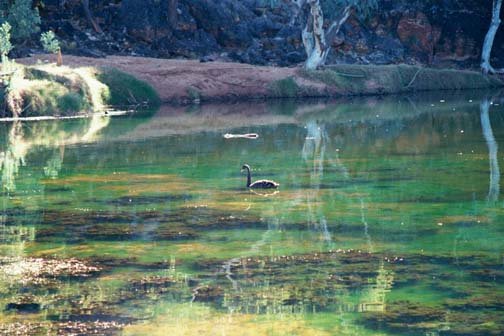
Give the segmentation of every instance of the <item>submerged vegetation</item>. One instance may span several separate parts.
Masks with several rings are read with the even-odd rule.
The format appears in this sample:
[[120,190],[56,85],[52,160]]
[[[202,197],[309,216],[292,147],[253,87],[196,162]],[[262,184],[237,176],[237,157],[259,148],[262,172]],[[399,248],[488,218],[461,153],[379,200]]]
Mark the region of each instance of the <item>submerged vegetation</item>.
[[[299,104],[298,109],[286,111],[280,118],[257,124],[258,115],[266,114],[247,104],[202,109],[186,114],[205,120],[244,114],[251,116],[233,129],[210,125],[193,128],[175,110],[149,118],[118,118],[109,124],[109,117],[0,125],[5,138],[0,151],[3,189],[0,220],[0,334],[41,335],[189,335],[210,333],[232,335],[440,335],[501,335],[504,331],[503,317],[502,220],[499,204],[488,201],[489,184],[496,183],[488,165],[489,146],[482,133],[493,127],[495,139],[501,139],[503,120],[496,114],[503,108],[493,104],[485,126],[481,121],[488,111],[479,110],[481,91],[453,97],[443,92],[430,96],[353,98],[348,102]],[[266,195],[251,193],[243,187],[240,164],[252,160],[259,175],[270,176],[283,184],[278,194]],[[224,132],[242,133],[253,129],[261,136],[257,139],[223,139]],[[169,121],[185,124],[185,132],[162,134],[154,126],[169,128]]]
[[[58,1],[0,0],[0,95],[2,103],[0,129],[0,336],[126,335],[236,335],[363,336],[428,335],[433,336],[504,335],[504,235],[498,139],[504,139],[503,98],[487,89],[503,88],[502,78],[466,71],[436,69],[399,63],[421,64],[402,55],[397,62],[370,44],[383,43],[382,49],[415,42],[430,66],[443,29],[428,22],[426,15],[399,7],[405,0],[387,8],[387,27],[371,14],[383,5],[377,0],[220,1],[176,0]],[[324,65],[333,47],[365,63],[350,43],[374,52],[374,62],[393,65]],[[155,49],[156,57],[205,54],[199,61],[157,60],[144,57],[92,57],[66,56],[64,66],[61,49],[101,56],[100,47],[113,53],[143,55]],[[12,33],[17,56],[36,39],[55,63],[27,59],[9,60]],[[162,103],[192,103],[192,106],[164,106],[158,113],[112,118],[111,109],[155,109]],[[261,67],[220,61],[252,61],[250,54],[257,53],[256,64],[277,64],[274,59],[291,58],[282,65],[298,63],[307,55],[306,67]],[[199,104],[207,100],[239,100],[243,98],[270,100],[221,105]],[[41,37],[38,7],[49,19]],[[252,182],[248,162],[256,174],[274,179]],[[23,121],[23,117],[56,116],[53,120]],[[446,48],[462,47],[459,35]],[[334,102],[303,97],[341,97]],[[189,53],[182,39],[201,50]],[[247,184],[239,172],[240,166],[247,171]],[[75,17],[68,12],[86,17],[86,23]],[[460,58],[473,50],[455,52]]]

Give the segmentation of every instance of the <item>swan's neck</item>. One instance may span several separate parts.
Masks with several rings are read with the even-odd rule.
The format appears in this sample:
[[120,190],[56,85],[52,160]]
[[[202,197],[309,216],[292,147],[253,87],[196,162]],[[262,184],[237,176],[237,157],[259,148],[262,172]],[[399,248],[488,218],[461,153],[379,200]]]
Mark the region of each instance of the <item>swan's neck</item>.
[[247,166],[246,170],[247,168],[247,185],[245,186],[249,187],[251,184],[251,175],[250,170]]

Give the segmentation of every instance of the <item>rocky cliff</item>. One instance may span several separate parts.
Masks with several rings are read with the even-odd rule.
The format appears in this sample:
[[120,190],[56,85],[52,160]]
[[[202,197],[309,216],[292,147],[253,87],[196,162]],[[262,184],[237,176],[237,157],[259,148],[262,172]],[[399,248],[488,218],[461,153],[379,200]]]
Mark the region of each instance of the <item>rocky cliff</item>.
[[[292,0],[114,0],[105,1],[90,0],[90,9],[102,32],[96,32],[86,18],[80,0],[45,0],[39,3],[43,30],[53,29],[63,41],[63,53],[90,56],[101,56],[109,54],[149,56],[167,58],[200,58],[204,60],[221,59],[256,64],[287,66],[298,64],[306,58],[301,39],[301,31],[304,25]],[[413,64],[418,63],[442,66],[473,67],[478,66],[480,50],[491,18],[491,2],[482,0],[395,0],[379,0],[379,7],[364,19],[352,15],[339,34],[332,39],[333,50],[329,57],[329,63],[370,63],[377,64],[406,63]],[[494,51],[496,66],[502,60],[498,57],[504,48],[504,33],[498,33]]]

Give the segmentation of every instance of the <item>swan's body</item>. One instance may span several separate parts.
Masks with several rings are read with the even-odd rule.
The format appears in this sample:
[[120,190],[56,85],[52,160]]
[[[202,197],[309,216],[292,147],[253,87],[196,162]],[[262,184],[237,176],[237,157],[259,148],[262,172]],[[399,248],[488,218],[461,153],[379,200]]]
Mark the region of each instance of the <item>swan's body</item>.
[[273,189],[278,187],[279,185],[280,184],[276,182],[271,180],[260,180],[254,181],[252,184],[251,179],[250,166],[246,164],[245,163],[242,167],[242,171],[245,170],[247,171],[247,182],[246,186],[247,188],[256,189]]

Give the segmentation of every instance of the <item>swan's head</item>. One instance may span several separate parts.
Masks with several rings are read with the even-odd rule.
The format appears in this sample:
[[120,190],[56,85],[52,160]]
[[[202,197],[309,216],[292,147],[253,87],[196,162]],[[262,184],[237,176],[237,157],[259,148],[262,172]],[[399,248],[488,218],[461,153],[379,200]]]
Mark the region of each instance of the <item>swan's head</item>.
[[244,164],[241,169],[241,171],[249,170],[250,172],[250,166],[248,164]]

